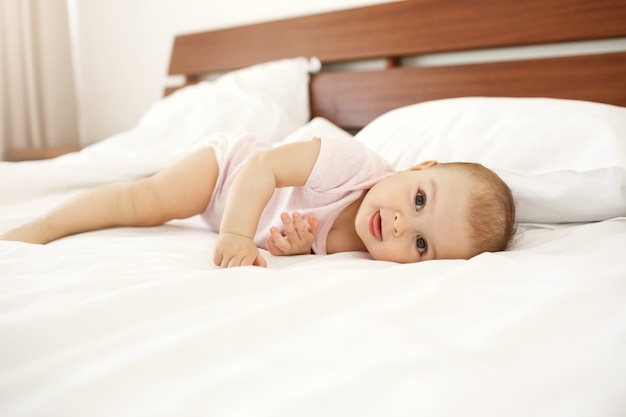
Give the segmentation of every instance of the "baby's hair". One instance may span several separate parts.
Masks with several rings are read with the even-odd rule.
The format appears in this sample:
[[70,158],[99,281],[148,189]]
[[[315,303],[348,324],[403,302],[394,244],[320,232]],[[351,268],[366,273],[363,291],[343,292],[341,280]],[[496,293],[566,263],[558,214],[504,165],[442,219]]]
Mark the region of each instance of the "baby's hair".
[[510,189],[496,173],[482,165],[477,163],[454,162],[441,165],[460,168],[469,175],[474,186],[468,204],[468,220],[471,228],[470,235],[476,254],[484,252],[495,252],[504,250],[511,245],[516,232],[515,213],[515,203]]

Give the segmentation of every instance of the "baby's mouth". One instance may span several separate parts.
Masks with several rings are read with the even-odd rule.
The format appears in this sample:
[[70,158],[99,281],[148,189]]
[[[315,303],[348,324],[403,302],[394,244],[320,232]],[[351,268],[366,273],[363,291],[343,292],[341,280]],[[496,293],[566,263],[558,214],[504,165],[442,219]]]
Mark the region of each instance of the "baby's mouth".
[[370,216],[369,225],[370,232],[377,240],[382,241],[382,221],[381,217],[380,210],[378,210]]

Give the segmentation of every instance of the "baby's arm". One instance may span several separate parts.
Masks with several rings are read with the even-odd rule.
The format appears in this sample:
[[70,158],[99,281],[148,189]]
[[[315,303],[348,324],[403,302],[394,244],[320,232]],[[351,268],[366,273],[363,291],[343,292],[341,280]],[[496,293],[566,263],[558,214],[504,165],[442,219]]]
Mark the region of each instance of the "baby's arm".
[[210,147],[195,152],[154,176],[130,183],[107,185],[87,191],[53,209],[48,213],[2,235],[0,239],[43,244],[73,234],[117,226],[151,226],[161,224],[174,218],[185,218],[201,212],[206,208],[210,199],[217,175],[217,163],[214,152]]
[[253,241],[262,212],[272,196],[276,188],[292,186],[304,186],[314,166],[320,151],[320,140],[315,140],[293,143],[281,146],[255,156],[244,166],[234,181],[228,196],[223,218],[220,227],[220,235],[216,245],[214,256],[214,264],[223,267],[249,265],[265,266],[266,262],[261,256]]

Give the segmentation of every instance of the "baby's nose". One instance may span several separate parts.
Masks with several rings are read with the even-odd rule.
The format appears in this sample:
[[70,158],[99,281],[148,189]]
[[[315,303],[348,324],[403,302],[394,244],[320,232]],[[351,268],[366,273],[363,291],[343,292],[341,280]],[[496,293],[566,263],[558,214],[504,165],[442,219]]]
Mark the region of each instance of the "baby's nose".
[[393,227],[393,231],[395,236],[399,236],[403,234],[406,230],[407,226],[406,216],[405,216],[400,212],[396,212],[394,215]]

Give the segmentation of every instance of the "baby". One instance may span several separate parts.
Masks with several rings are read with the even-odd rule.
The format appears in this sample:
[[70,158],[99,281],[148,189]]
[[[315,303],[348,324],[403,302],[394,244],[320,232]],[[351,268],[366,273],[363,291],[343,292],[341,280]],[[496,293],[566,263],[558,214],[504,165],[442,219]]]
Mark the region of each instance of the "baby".
[[63,204],[48,213],[4,234],[1,239],[43,244],[68,235],[115,226],[151,226],[200,214],[212,230],[220,232],[212,259],[217,266],[267,265],[258,248],[266,248],[272,255],[323,254],[350,251],[366,251],[375,259],[404,263],[435,259],[468,259],[482,252],[505,250],[515,231],[515,208],[510,190],[496,174],[479,164],[469,163],[438,164],[433,161],[423,162],[405,171],[395,172],[389,163],[354,139],[316,138],[275,147],[259,142],[249,135],[231,136],[217,135],[209,145],[199,149],[156,175],[130,183],[108,185],[90,190]]

